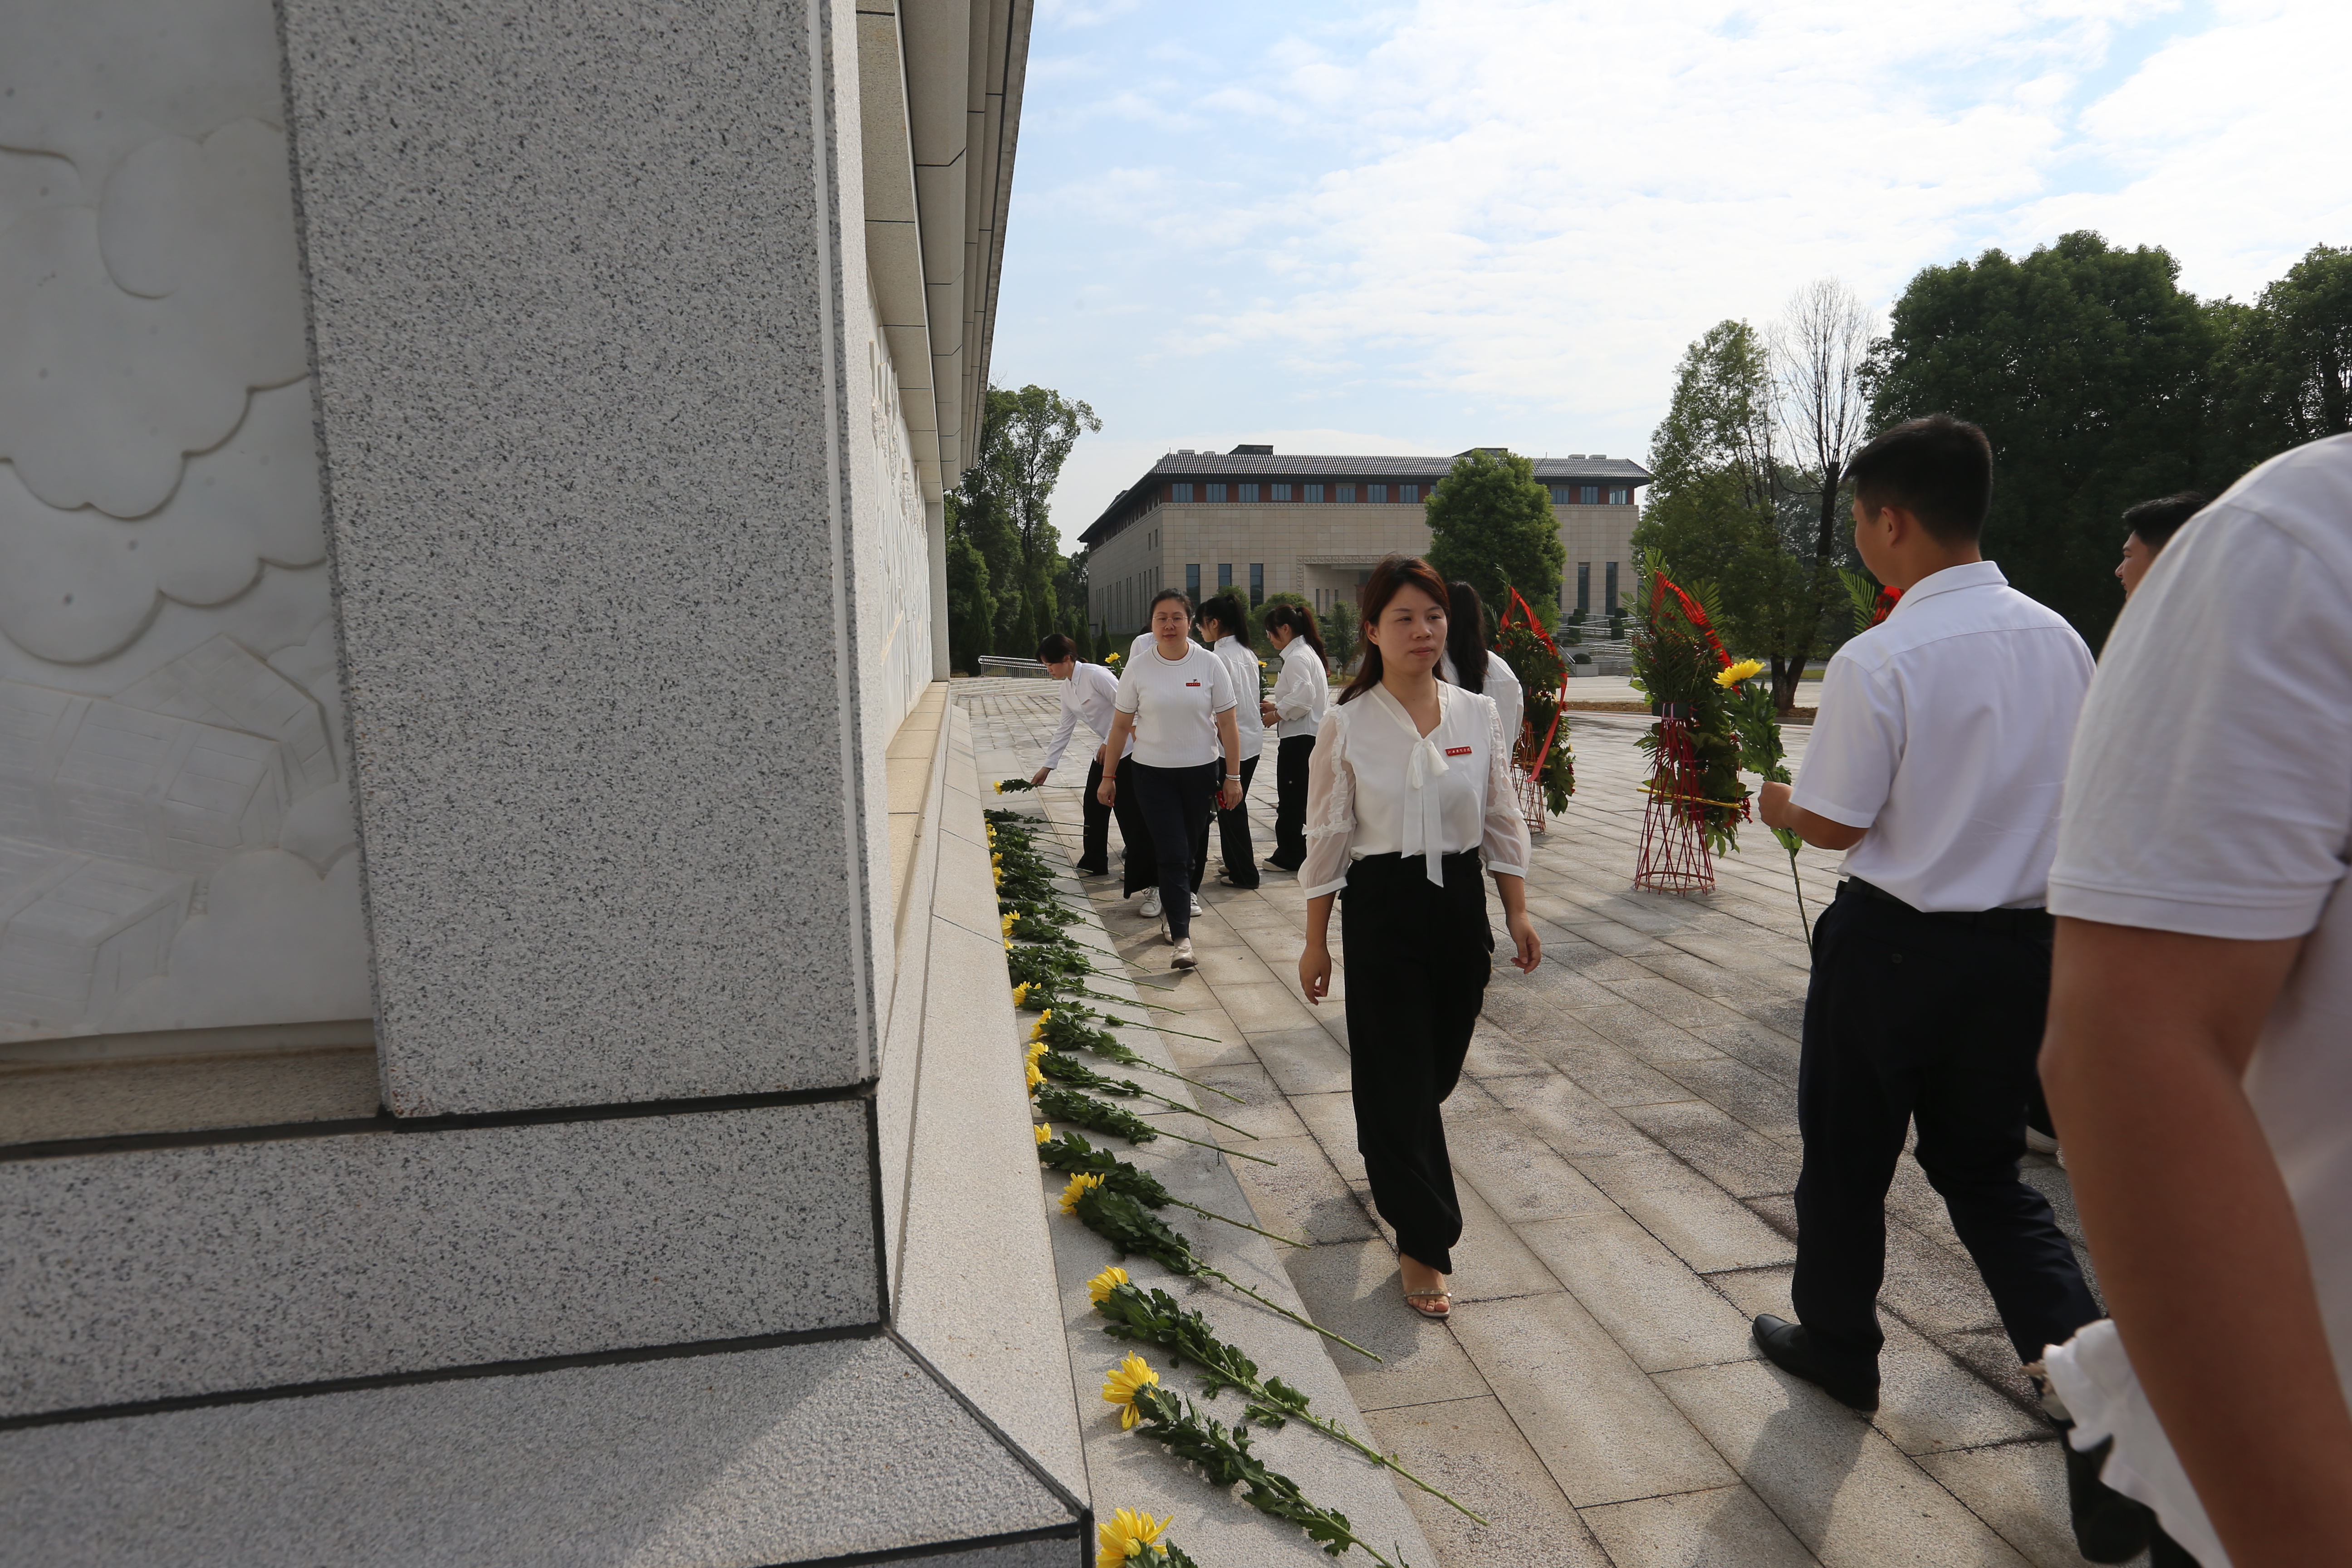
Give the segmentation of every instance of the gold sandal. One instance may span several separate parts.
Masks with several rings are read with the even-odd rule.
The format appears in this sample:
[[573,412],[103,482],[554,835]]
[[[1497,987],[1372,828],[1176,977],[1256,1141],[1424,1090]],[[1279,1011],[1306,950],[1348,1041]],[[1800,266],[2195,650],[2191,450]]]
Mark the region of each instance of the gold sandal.
[[[1450,1321],[1451,1291],[1446,1289],[1403,1290],[1403,1298],[1408,1308],[1425,1319],[1441,1322]],[[1431,1310],[1418,1304],[1424,1300],[1433,1300],[1443,1304],[1441,1310]]]

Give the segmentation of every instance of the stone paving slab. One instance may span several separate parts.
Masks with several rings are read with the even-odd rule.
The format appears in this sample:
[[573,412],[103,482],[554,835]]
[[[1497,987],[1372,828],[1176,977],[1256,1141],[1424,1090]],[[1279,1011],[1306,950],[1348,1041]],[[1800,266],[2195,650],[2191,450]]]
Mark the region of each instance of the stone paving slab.
[[[1870,1422],[1759,1361],[1747,1325],[1756,1310],[1785,1310],[1798,1163],[1794,1098],[1808,964],[1790,861],[1759,827],[1717,864],[1715,894],[1678,899],[1631,889],[1643,805],[1639,715],[1574,715],[1579,794],[1537,840],[1528,899],[1547,955],[1532,977],[1500,966],[1446,1120],[1466,1214],[1452,1326],[1424,1323],[1402,1306],[1392,1237],[1372,1214],[1354,1140],[1341,970],[1324,1006],[1304,1004],[1295,972],[1306,902],[1294,879],[1269,870],[1252,892],[1210,885],[1193,931],[1201,970],[1171,977],[1157,931],[1107,879],[1087,884],[1108,932],[1140,974],[1175,985],[1176,1026],[1215,1040],[1167,1042],[1184,1070],[1209,1069],[1250,1105],[1229,1120],[1279,1136],[1248,1147],[1283,1160],[1279,1173],[1243,1163],[1234,1173],[1263,1223],[1316,1242],[1278,1260],[1312,1314],[1389,1359],[1339,1370],[1381,1440],[1489,1513],[1487,1530],[1402,1489],[1444,1568],[1506,1562],[1679,1568],[1701,1565],[2077,1564],[2064,1518],[2063,1469],[1982,1288],[1924,1173],[1906,1156],[1890,1196],[1884,1407]],[[1055,717],[1055,695],[1034,683],[960,681],[985,777],[1033,773]],[[1084,753],[1076,747],[1041,799],[1075,849]],[[1834,891],[1837,858],[1805,848],[1795,863],[1809,916]],[[2030,1158],[2028,1173],[2079,1242],[2063,1170]],[[1260,855],[1271,847],[1271,780],[1249,802]],[[1793,763],[1807,731],[1789,727]]]

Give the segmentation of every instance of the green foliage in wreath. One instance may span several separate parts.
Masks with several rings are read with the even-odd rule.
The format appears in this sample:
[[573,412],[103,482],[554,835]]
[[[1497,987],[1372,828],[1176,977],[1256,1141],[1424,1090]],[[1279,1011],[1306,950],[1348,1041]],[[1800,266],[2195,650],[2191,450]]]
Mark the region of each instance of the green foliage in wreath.
[[[1526,721],[1522,734],[1514,739],[1515,761],[1532,773],[1541,761],[1540,784],[1549,813],[1562,816],[1575,787],[1574,763],[1567,722],[1559,714],[1559,694],[1566,668],[1559,656],[1534,628],[1514,623],[1503,630],[1494,648],[1519,677],[1525,695]],[[1548,752],[1539,758],[1535,752],[1549,735]]]
[[[1708,601],[1715,596],[1712,584],[1676,585],[1660,552],[1644,551],[1638,595],[1643,612],[1629,640],[1634,664],[1633,687],[1663,709],[1679,711],[1686,720],[1694,765],[1682,777],[1658,780],[1654,787],[1674,790],[1685,816],[1697,827],[1712,854],[1720,855],[1737,849],[1737,826],[1745,815],[1748,792],[1738,773],[1743,748],[1729,693],[1717,679],[1729,661],[1714,632]],[[1655,755],[1663,731],[1660,724],[1641,741],[1642,747]]]

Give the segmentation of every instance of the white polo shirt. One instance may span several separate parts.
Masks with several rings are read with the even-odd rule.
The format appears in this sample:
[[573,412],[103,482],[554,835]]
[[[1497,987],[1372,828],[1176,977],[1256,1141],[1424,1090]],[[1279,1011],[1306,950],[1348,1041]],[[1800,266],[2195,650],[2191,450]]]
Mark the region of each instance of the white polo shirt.
[[1235,698],[1239,749],[1236,761],[1245,761],[1262,754],[1265,732],[1257,699],[1262,687],[1261,668],[1254,651],[1235,636],[1225,636],[1212,651],[1226,665]]
[[1160,768],[1186,768],[1223,760],[1215,716],[1235,707],[1232,679],[1223,660],[1196,643],[1187,642],[1184,658],[1171,661],[1160,656],[1156,642],[1138,651],[1119,678],[1115,703],[1117,710],[1134,715],[1132,758],[1139,765]]
[[[1099,741],[1107,740],[1111,731],[1118,678],[1101,665],[1077,663],[1070,679],[1063,683],[1058,725],[1050,741],[1044,764],[1048,771],[1058,766],[1077,724],[1082,721]],[[1122,755],[1132,754],[1133,743],[1131,739]]]
[[2044,905],[2069,751],[2094,663],[2087,648],[2063,616],[2011,588],[1994,563],[1979,562],[1937,571],[1906,592],[1885,621],[1843,645],[1826,668],[1817,717],[1791,795],[1795,804],[1832,821],[1870,831],[1846,856],[1843,869],[1924,911],[1968,911]]
[[[2049,900],[2056,914],[2103,923],[2237,940],[2306,939],[2249,1058],[2242,1082],[2294,1204],[2338,1378],[2352,1399],[2352,905],[2345,876],[2352,858],[2352,436],[2340,435],[2283,454],[2248,474],[2170,541],[2130,601],[2107,645],[2076,741]],[[2115,1436],[2104,1479],[2156,1510],[2166,1530],[2207,1565],[2227,1561],[2110,1322],[2103,1319],[2047,1360],[2075,1418],[2078,1449]]]

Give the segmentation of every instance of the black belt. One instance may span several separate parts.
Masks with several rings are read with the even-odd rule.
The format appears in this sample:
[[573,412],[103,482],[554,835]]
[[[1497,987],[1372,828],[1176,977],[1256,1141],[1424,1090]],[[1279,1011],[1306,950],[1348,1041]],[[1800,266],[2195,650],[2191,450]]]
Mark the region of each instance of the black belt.
[[1990,931],[2004,934],[2046,939],[2054,932],[2054,920],[2045,907],[2003,908],[1977,911],[1923,911],[1863,879],[1849,876],[1843,885],[1874,900],[1892,904],[1924,919],[1947,924]]

